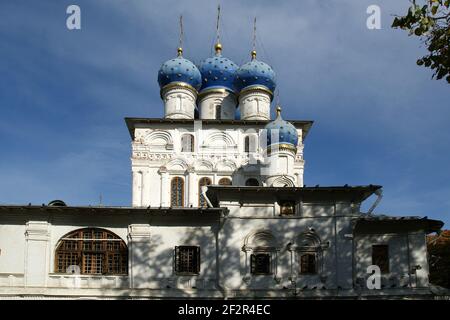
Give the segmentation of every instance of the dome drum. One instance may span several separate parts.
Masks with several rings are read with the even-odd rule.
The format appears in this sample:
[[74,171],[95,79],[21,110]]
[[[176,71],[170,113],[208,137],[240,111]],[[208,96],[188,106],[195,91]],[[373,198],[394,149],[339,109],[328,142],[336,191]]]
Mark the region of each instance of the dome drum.
[[195,107],[198,91],[201,87],[201,75],[197,67],[190,61],[182,57],[182,48],[178,48],[178,56],[163,63],[158,73],[158,81],[160,88],[160,95],[164,102],[165,110],[165,118],[194,119]]

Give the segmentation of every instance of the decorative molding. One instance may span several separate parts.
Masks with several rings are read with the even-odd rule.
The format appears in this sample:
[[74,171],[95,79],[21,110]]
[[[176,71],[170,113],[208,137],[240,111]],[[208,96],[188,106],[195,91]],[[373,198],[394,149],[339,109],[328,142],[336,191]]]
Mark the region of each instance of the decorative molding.
[[47,241],[49,240],[50,232],[50,225],[48,222],[44,221],[30,221],[26,223],[26,230],[25,232],[26,240]]
[[216,149],[232,149],[237,148],[237,144],[229,134],[225,132],[214,132],[210,134],[205,138],[201,147],[203,148]]

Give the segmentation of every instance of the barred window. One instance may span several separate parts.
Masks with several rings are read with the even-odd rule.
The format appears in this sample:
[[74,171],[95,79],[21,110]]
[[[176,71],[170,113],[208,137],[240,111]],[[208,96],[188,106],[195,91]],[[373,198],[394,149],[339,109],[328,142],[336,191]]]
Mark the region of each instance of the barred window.
[[300,274],[315,274],[317,273],[316,260],[316,254],[312,253],[308,253],[300,256]]
[[198,274],[200,271],[200,247],[194,246],[176,246],[175,249],[175,272],[179,274]]
[[212,183],[210,179],[206,177],[204,177],[199,180],[199,207],[207,207],[207,203],[202,193],[202,186],[204,186],[211,185]]
[[221,178],[218,183],[220,185],[232,185],[232,183],[230,179],[228,178]]
[[183,178],[179,177],[174,177],[171,181],[171,206],[174,207],[182,207],[184,203],[184,182]]
[[291,201],[282,201],[284,202],[280,202],[280,215],[294,215],[295,213],[295,202]]
[[373,245],[372,248],[372,263],[373,265],[377,265],[380,269],[381,273],[389,273],[389,250],[388,245]]
[[103,229],[93,228],[87,228],[74,231],[63,237],[58,244],[55,255],[55,273],[69,273],[74,270],[73,266],[77,266],[80,270],[81,274],[100,274],[115,275],[128,273],[128,250],[124,241],[119,237],[111,232]]
[[194,136],[190,134],[186,134],[181,137],[181,152],[193,152],[194,150]]
[[272,273],[271,270],[271,257],[270,253],[257,253],[251,255],[251,273],[257,275],[269,275]]

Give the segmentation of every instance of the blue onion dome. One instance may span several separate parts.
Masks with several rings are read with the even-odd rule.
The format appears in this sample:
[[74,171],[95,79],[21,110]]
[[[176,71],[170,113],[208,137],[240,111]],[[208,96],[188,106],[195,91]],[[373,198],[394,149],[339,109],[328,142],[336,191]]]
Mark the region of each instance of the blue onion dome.
[[254,49],[251,53],[252,58],[251,61],[241,66],[237,71],[234,84],[235,89],[239,92],[246,89],[257,88],[264,89],[268,90],[272,98],[276,87],[276,76],[274,70],[267,64],[263,62],[256,59],[256,52]]
[[178,48],[178,56],[163,63],[158,73],[158,82],[161,89],[161,92],[165,89],[170,85],[183,85],[194,90],[196,92],[200,89],[201,85],[201,75],[198,69],[195,64],[188,60],[182,57],[182,48]]
[[236,71],[238,67],[234,62],[229,59],[222,56],[222,46],[219,42],[215,46],[216,53],[213,57],[207,58],[200,62],[199,69],[201,74],[202,80],[202,85],[200,91],[201,92],[207,89],[220,88],[225,89],[234,93],[233,84]]
[[282,146],[295,152],[297,147],[298,141],[298,133],[295,127],[290,123],[282,119],[281,114],[281,109],[278,105],[277,110],[277,116],[275,120],[267,124],[265,127],[267,138],[267,148],[269,149],[276,145]]

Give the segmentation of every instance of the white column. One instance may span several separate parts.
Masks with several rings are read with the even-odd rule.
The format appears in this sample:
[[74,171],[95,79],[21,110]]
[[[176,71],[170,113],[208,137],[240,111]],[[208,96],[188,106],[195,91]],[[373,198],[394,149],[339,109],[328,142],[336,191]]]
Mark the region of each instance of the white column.
[[150,205],[150,185],[151,181],[149,181],[149,177],[150,177],[149,173],[147,170],[142,172],[142,187],[141,204],[142,206],[146,206]]
[[142,172],[140,171],[133,171],[132,174],[132,180],[133,185],[132,190],[132,206],[134,207],[143,205],[142,204]]
[[25,272],[25,285],[35,287],[44,287],[46,286],[49,264],[48,266],[49,244],[49,235],[50,224],[45,221],[28,221],[25,235],[26,239]]
[[189,168],[188,170],[189,176],[188,174],[189,179],[188,186],[189,193],[188,200],[188,206],[191,207],[196,207],[197,205],[197,197],[198,199],[197,192],[198,187],[197,182],[197,176],[194,168]]
[[170,187],[169,189],[170,184],[169,179],[169,175],[166,168],[165,167],[161,167],[159,171],[159,172],[161,176],[161,206],[164,207],[169,207],[170,203],[169,204],[170,194]]
[[151,245],[150,238],[150,225],[146,224],[133,224],[128,226],[128,238],[129,260],[129,267],[130,287],[135,288],[144,287],[151,276],[151,269],[148,263],[150,260]]

